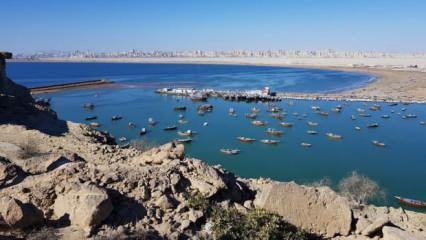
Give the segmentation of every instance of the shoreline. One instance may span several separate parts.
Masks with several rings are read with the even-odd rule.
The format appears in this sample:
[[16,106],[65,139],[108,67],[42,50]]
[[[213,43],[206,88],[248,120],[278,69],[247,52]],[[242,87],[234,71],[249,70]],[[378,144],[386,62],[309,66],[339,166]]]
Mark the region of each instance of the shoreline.
[[384,65],[379,65],[383,67],[364,65],[350,65],[346,62],[339,62],[338,64],[328,65],[320,61],[314,64],[308,59],[304,62],[288,62],[294,59],[246,58],[149,58],[113,58],[91,59],[81,59],[55,58],[53,59],[46,59],[25,61],[19,60],[15,60],[12,62],[59,62],[82,63],[136,63],[169,64],[210,64],[233,65],[262,66],[284,67],[305,68],[364,73],[375,77],[375,80],[371,81],[366,85],[363,85],[337,92],[315,93],[281,92],[278,94],[286,98],[304,99],[321,98],[343,99],[350,100],[359,99],[373,101],[414,102],[418,102],[422,103],[426,102],[426,69],[422,68],[397,68]]

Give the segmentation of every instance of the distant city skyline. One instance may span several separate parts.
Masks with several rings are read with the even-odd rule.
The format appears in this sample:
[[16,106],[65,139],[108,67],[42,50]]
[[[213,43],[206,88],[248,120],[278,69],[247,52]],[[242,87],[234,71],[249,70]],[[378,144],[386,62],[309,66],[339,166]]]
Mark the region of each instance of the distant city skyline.
[[29,0],[25,1],[9,1],[2,5],[2,34],[0,38],[0,49],[29,54],[41,51],[62,51],[89,50],[95,52],[117,52],[135,49],[148,52],[157,51],[222,51],[245,50],[249,51],[291,49],[295,50],[302,49],[308,50],[331,49],[338,51],[365,51],[410,53],[417,52],[426,52],[426,13],[426,1],[418,0],[384,0],[370,1],[366,0],[350,1],[331,0],[269,1],[227,0],[205,1],[188,0],[176,1],[169,0],[149,1],[126,0],[122,1],[82,0],[66,1],[44,0]]

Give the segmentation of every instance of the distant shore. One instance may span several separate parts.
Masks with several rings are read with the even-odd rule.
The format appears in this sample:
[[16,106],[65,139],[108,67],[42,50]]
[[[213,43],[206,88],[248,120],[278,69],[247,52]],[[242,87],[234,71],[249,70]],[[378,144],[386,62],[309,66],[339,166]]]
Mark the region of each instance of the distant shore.
[[426,59],[422,58],[90,58],[47,58],[49,59],[35,60],[41,62],[91,62],[114,63],[165,63],[188,64],[222,64],[245,65],[271,66],[290,67],[315,68],[366,73],[376,77],[376,80],[365,86],[336,93],[290,93],[284,92],[279,94],[284,97],[293,98],[321,98],[356,99],[376,100],[387,101],[426,102]]

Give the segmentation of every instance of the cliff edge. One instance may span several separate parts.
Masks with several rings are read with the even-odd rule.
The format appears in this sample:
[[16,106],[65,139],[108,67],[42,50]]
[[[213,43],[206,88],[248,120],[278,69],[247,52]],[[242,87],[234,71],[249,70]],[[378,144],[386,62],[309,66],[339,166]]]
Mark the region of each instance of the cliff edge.
[[289,182],[278,182],[266,179],[241,179],[219,166],[210,166],[200,160],[185,157],[184,145],[172,142],[143,152],[133,147],[126,149],[119,148],[110,136],[92,129],[85,125],[59,120],[48,105],[39,105],[29,94],[27,89],[12,82],[5,74],[5,59],[10,58],[11,54],[1,53],[0,110],[0,239],[212,239],[277,239],[336,239],[426,239],[426,214],[412,212],[394,208],[355,204],[327,187],[308,187]]

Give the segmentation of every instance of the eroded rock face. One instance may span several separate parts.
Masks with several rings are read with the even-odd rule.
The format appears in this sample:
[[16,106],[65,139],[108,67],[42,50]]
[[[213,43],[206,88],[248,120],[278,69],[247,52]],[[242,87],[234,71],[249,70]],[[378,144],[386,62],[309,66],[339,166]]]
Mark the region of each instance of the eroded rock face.
[[53,207],[54,209],[54,214],[59,218],[67,215],[72,225],[78,226],[90,232],[93,227],[98,225],[109,216],[113,209],[112,204],[106,191],[93,185],[83,185],[73,184],[70,186],[66,186],[67,189],[63,192],[59,193]]
[[43,217],[43,213],[33,205],[30,203],[25,204],[18,200],[10,197],[3,197],[0,201],[0,214],[4,221],[9,227],[13,228],[17,228],[21,229],[33,226],[37,226],[43,224],[44,219]]
[[327,237],[332,237],[338,235],[348,235],[350,231],[352,219],[350,206],[346,199],[337,195],[337,194],[327,187],[315,188],[298,185],[292,182],[288,183],[273,182],[259,186],[254,202],[254,206],[279,214],[290,223],[307,231]]
[[161,147],[151,149],[146,152],[141,156],[135,159],[134,160],[135,163],[142,165],[151,164],[155,164],[159,165],[168,163],[175,159],[183,160],[184,156],[184,145],[182,144],[177,144],[173,142],[160,146]]
[[398,228],[394,227],[384,226],[382,232],[383,230],[383,239],[386,240],[422,240],[426,239],[426,237],[424,236],[420,236],[420,234],[416,233],[412,233],[404,231]]

